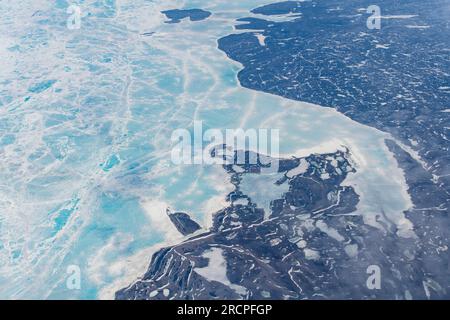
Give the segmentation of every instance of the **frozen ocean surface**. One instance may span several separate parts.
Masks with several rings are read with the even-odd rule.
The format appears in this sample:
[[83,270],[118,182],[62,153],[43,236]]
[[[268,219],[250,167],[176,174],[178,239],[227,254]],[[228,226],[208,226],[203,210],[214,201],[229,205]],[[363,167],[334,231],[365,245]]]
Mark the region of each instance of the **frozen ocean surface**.
[[[166,208],[187,213],[206,231],[212,226],[212,214],[230,205],[227,195],[235,189],[223,166],[176,166],[171,161],[171,134],[178,128],[192,129],[194,121],[203,121],[204,128],[263,128],[280,129],[280,157],[289,158],[348,151],[354,171],[350,172],[341,186],[352,187],[360,199],[353,214],[360,216],[365,224],[387,233],[386,224],[395,226],[395,235],[404,239],[416,239],[413,223],[403,213],[413,207],[405,175],[386,139],[396,141],[397,137],[352,119],[336,110],[241,86],[237,75],[244,65],[230,59],[218,46],[218,40],[229,35],[249,32],[236,29],[236,20],[250,15],[250,10],[274,2],[261,0],[237,1],[79,1],[82,17],[80,30],[69,30],[66,26],[68,1],[32,1],[0,2],[0,58],[2,62],[0,79],[0,298],[79,299],[113,298],[116,291],[129,285],[145,273],[153,253],[162,248],[189,239],[179,233],[166,214]],[[287,184],[275,185],[280,176],[243,175],[241,190],[251,198],[259,208],[265,209],[264,219],[270,219],[270,195],[276,200],[288,191]],[[219,257],[213,266],[220,266],[218,275],[205,267],[198,273],[210,279],[217,279],[241,293],[246,289],[226,278],[225,259],[220,248],[204,251],[204,257]],[[66,285],[68,267],[76,265],[81,269],[81,290],[69,290]],[[167,23],[167,11],[176,9],[200,9],[201,18],[186,14],[176,23]],[[255,46],[266,46],[263,30],[254,30]],[[339,238],[325,223],[316,226]],[[355,255],[355,247],[347,246],[348,255]],[[314,252],[302,243],[305,254]],[[272,21],[287,19],[277,14]],[[328,179],[324,171],[321,178]]]

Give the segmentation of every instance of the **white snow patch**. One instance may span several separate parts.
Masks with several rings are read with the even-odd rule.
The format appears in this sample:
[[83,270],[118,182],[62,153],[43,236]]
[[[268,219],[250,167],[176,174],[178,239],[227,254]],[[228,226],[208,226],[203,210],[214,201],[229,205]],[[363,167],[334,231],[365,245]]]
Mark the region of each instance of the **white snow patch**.
[[381,16],[382,19],[408,19],[413,18],[418,16],[416,15],[387,15],[385,16]]
[[358,245],[356,244],[351,244],[353,245],[348,245],[344,247],[344,250],[346,253],[350,258],[354,258],[357,257],[358,253]]
[[152,291],[149,295],[150,298],[156,297],[158,295],[158,291],[156,290],[154,291]]
[[243,205],[245,206],[249,204],[249,203],[248,199],[244,198],[241,198],[233,202],[233,205]]
[[316,223],[316,227],[321,231],[337,241],[341,242],[345,240],[345,239],[337,230],[333,228],[328,226],[323,220],[318,220]]
[[405,27],[412,29],[427,29],[431,27],[427,25],[426,25],[408,25]]
[[282,240],[278,238],[270,240],[271,247],[272,246],[276,246],[282,242]]
[[195,272],[209,281],[214,281],[219,282],[229,287],[234,290],[237,294],[242,295],[246,295],[247,289],[244,287],[234,284],[230,282],[227,276],[227,266],[226,261],[223,255],[223,250],[219,248],[213,248],[210,250],[205,252],[202,257],[209,259],[209,265],[203,268],[194,268]]
[[317,260],[321,257],[320,256],[319,252],[316,251],[311,249],[305,248],[304,250],[305,258],[308,260]]
[[321,173],[321,178],[322,180],[326,180],[330,179],[330,175],[327,173],[323,173],[322,175]]
[[170,290],[166,288],[166,289],[163,290],[163,294],[166,298],[167,297],[170,295]]
[[295,168],[291,170],[286,173],[286,176],[291,179],[292,178],[295,176],[302,174],[303,174],[307,171],[309,167],[309,163],[306,160],[302,159],[301,158],[299,165]]
[[233,165],[232,167],[235,172],[237,173],[241,173],[245,172],[245,169],[237,165]]
[[240,188],[242,192],[251,198],[252,202],[257,204],[258,207],[264,209],[265,213],[265,219],[269,218],[271,214],[270,204],[273,199],[277,199],[282,197],[284,193],[288,192],[289,188],[289,183],[284,183],[280,185],[275,183],[283,177],[283,173],[275,173],[273,174],[244,174],[241,181]]
[[265,40],[266,38],[267,37],[261,34],[255,34],[256,38],[257,38],[260,45],[262,46],[266,46]]
[[303,249],[307,247],[307,242],[304,240],[300,240],[297,244],[297,246],[301,249]]

